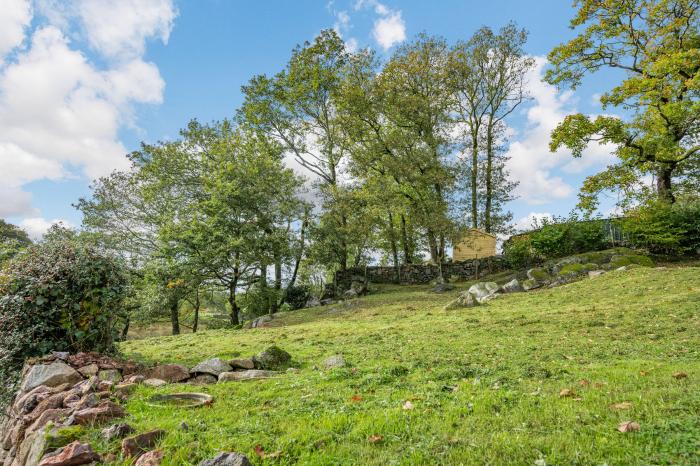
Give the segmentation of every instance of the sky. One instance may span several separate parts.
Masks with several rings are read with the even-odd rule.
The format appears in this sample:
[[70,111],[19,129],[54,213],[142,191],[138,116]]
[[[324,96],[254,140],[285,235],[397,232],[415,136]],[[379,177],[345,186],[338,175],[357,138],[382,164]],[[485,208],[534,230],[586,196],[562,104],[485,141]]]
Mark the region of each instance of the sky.
[[0,0],[0,217],[23,227],[37,240],[53,222],[61,221],[70,226],[80,226],[80,213],[71,206],[81,197],[89,196],[91,180],[129,166],[125,155],[138,148],[141,141],[150,143],[177,138],[179,130],[192,118],[205,122],[231,117],[242,100],[240,89],[254,74],[272,74],[283,68],[294,46],[313,39],[322,29],[336,28],[350,48],[373,47],[385,59],[400,45],[422,32],[442,36],[451,43],[471,36],[482,25],[498,28],[513,20],[530,33],[525,52],[535,58],[536,65],[528,77],[529,102],[521,107],[509,122],[508,170],[519,183],[516,200],[510,204],[517,228],[529,228],[533,218],[568,214],[576,204],[576,195],[585,177],[602,169],[613,160],[609,147],[594,146],[586,150],[582,159],[573,159],[569,151],[548,152],[549,132],[569,113],[596,114],[602,112],[596,96],[610,88],[611,74],[589,77],[577,91],[559,90],[541,81],[548,51],[576,34],[567,26],[574,13],[570,0],[445,0],[429,2],[422,0],[295,0],[241,1],[229,0]]

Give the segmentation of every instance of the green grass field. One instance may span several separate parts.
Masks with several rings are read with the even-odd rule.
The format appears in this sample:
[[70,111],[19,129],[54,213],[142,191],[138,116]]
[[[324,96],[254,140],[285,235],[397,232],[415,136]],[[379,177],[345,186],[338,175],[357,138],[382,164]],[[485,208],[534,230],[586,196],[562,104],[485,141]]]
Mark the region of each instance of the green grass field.
[[[213,330],[195,334],[127,341],[120,348],[126,356],[148,362],[177,362],[191,365],[210,357],[251,356],[273,343],[290,352],[301,371],[267,380],[206,386],[173,385],[160,389],[140,387],[128,401],[129,422],[140,431],[163,427],[169,432],[161,445],[166,451],[165,465],[195,464],[221,450],[243,452],[256,464],[437,464],[546,465],[700,464],[700,267],[679,267],[666,269],[643,268],[613,273],[552,289],[505,296],[480,307],[448,312],[441,310],[467,283],[450,293],[433,295],[426,287],[386,287],[367,297],[336,305],[299,311],[274,321],[274,327],[248,330]],[[213,395],[216,401],[211,407],[195,409],[150,407],[146,402],[152,394],[199,390]],[[314,369],[326,358],[341,352],[352,367],[327,371]],[[92,444],[104,451],[118,451],[118,442],[108,445],[99,440],[98,428],[90,433]],[[640,432],[620,433],[615,429],[623,421],[638,421]],[[615,410],[610,405],[631,402],[630,409]],[[561,389],[573,389],[574,396],[560,397]],[[186,432],[178,427],[183,420],[190,426]],[[677,371],[687,373],[687,378],[672,377]],[[254,453],[258,444],[266,455]],[[403,409],[408,400],[413,409]]]

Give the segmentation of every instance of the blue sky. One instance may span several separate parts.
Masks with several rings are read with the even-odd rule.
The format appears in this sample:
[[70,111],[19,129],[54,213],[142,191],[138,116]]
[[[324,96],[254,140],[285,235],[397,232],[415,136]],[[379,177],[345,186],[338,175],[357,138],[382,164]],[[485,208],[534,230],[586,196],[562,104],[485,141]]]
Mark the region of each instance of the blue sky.
[[587,151],[583,159],[573,162],[568,153],[552,154],[547,151],[548,133],[565,114],[575,111],[590,113],[602,112],[594,97],[608,88],[610,75],[594,76],[574,93],[558,91],[538,80],[546,65],[544,57],[554,46],[574,35],[567,24],[574,11],[567,0],[426,1],[370,0],[301,1],[151,0],[2,0],[8,4],[0,18],[0,72],[0,215],[39,236],[51,222],[60,219],[79,226],[81,216],[70,204],[89,193],[90,179],[126,165],[124,154],[137,148],[141,140],[151,142],[173,138],[190,118],[208,121],[231,116],[241,101],[240,87],[254,74],[274,73],[283,67],[294,45],[312,39],[321,29],[335,27],[351,46],[372,46],[388,57],[397,45],[421,32],[440,35],[451,42],[467,38],[483,24],[497,28],[512,20],[531,32],[526,51],[538,60],[529,82],[533,100],[511,119],[510,155],[512,176],[521,182],[518,200],[510,205],[520,226],[526,226],[532,214],[567,214],[574,206],[581,181],[610,162],[609,148],[595,147]]

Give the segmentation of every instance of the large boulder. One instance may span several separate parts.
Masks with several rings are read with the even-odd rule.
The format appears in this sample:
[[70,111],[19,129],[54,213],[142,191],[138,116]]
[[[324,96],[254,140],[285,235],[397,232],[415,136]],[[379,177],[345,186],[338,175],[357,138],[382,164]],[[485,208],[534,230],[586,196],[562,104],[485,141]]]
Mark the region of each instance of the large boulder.
[[479,305],[479,303],[473,295],[468,291],[460,293],[457,299],[445,306],[444,310],[450,310],[464,308],[469,308],[474,307]]
[[255,369],[255,364],[252,358],[237,358],[228,361],[228,364],[234,369]]
[[516,278],[513,278],[513,279],[502,286],[502,291],[506,293],[521,292],[523,291],[523,288],[520,283]]
[[471,286],[468,291],[480,304],[482,304],[493,298],[499,290],[499,285],[494,282],[481,282]]
[[149,379],[159,379],[171,383],[178,383],[187,380],[190,376],[189,370],[185,366],[177,364],[163,364],[155,367],[149,371],[148,376]]
[[63,384],[76,384],[84,379],[77,371],[67,364],[61,361],[55,361],[49,364],[37,364],[31,367],[25,376],[21,386],[22,391],[26,392],[42,385],[50,387],[56,387]]
[[225,372],[219,375],[218,383],[233,381],[242,381],[260,379],[265,379],[273,377],[280,373],[276,371],[262,370],[244,370],[246,371]]
[[145,453],[138,458],[138,459],[134,464],[134,466],[156,466],[160,465],[164,457],[164,450],[154,450]]
[[247,457],[239,453],[229,452],[224,452],[211,459],[208,459],[201,462],[198,466],[252,466],[251,462],[249,461]]
[[252,358],[256,368],[266,370],[279,370],[287,368],[290,365],[292,357],[289,353],[276,346],[271,346]]
[[76,441],[61,449],[58,454],[44,457],[39,464],[39,466],[76,466],[100,461],[100,456],[93,451],[90,445]]
[[125,414],[124,408],[111,401],[107,400],[94,407],[76,411],[73,415],[76,423],[80,425],[92,424],[109,420],[115,418],[123,417]]
[[223,372],[228,372],[232,370],[232,368],[228,363],[223,360],[219,358],[213,358],[201,362],[189,370],[191,374],[209,374],[218,377],[219,374]]

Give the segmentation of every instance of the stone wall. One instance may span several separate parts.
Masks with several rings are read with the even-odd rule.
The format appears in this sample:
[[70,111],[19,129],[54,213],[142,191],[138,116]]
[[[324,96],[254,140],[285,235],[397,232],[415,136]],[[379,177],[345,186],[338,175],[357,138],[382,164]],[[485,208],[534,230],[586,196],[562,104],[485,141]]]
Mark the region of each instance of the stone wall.
[[[438,275],[438,266],[431,264],[405,264],[397,268],[389,266],[370,266],[362,268],[353,268],[336,272],[335,277],[335,286],[337,291],[342,291],[350,289],[352,282],[387,284],[426,284],[436,279]],[[486,274],[506,270],[507,264],[502,256],[494,256],[486,258],[452,262],[443,264],[443,275],[445,279],[468,280],[476,279]]]

